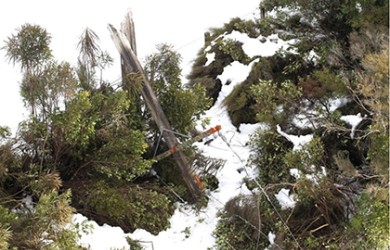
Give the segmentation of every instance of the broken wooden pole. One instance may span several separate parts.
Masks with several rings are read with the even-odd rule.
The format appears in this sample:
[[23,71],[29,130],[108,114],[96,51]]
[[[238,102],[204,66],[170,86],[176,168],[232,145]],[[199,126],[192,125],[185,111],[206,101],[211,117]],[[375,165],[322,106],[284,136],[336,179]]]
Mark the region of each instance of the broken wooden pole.
[[[131,16],[127,15],[128,20],[126,24],[122,25],[122,29],[125,30],[126,34],[120,33],[111,25],[108,26],[113,41],[122,58],[122,63],[126,65],[124,67],[127,69],[131,69],[134,73],[138,73],[142,75],[144,83],[141,92],[141,94],[150,112],[160,131],[163,135],[163,137],[169,148],[177,147],[178,141],[175,135],[170,133],[164,133],[166,131],[171,131],[172,129],[158,100],[150,84],[145,75],[142,67],[135,53],[132,48],[135,44],[135,38],[134,25]],[[191,171],[191,167],[186,157],[183,152],[178,152],[173,155],[174,159],[181,172],[184,181],[191,195],[194,202],[198,201],[202,194],[201,190],[192,176]],[[126,38],[130,35],[132,37],[130,41]]]

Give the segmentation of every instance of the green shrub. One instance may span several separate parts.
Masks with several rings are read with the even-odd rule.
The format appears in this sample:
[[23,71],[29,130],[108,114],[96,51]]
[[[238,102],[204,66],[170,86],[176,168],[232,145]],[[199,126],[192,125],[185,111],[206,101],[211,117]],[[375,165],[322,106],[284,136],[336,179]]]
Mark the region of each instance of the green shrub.
[[387,249],[390,244],[389,225],[389,208],[388,204],[374,198],[367,193],[362,193],[357,201],[357,214],[351,219],[350,226],[351,231],[349,235],[355,242],[355,246],[359,249]]
[[107,222],[112,225],[120,226],[124,230],[128,232],[141,228],[146,230],[151,233],[156,235],[170,226],[169,220],[173,213],[173,206],[165,195],[150,190],[135,186],[129,186],[118,188],[111,187],[103,182],[100,182],[87,187],[86,199],[87,199],[85,206],[94,211],[92,216],[99,222]]
[[284,163],[284,155],[292,149],[292,143],[285,138],[279,134],[274,130],[259,130],[253,135],[251,139],[251,143],[252,153],[250,157],[250,165],[259,168],[259,179],[261,184],[276,183],[291,178],[288,167]]

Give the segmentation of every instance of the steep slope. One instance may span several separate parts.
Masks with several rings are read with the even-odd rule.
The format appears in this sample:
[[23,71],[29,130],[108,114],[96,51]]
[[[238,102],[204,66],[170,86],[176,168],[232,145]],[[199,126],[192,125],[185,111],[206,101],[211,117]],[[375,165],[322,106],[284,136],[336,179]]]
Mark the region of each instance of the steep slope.
[[[215,172],[219,184],[216,190],[206,190],[209,200],[208,206],[199,211],[179,202],[171,221],[171,228],[155,236],[143,230],[137,230],[129,236],[148,249],[177,249],[207,249],[216,245],[218,249],[262,248],[273,249],[317,249],[322,247],[335,248],[341,245],[347,248],[366,247],[374,244],[379,248],[388,245],[388,196],[384,195],[388,187],[388,173],[384,172],[388,163],[388,120],[388,91],[388,57],[387,32],[380,27],[370,31],[364,25],[357,28],[357,21],[370,21],[358,13],[376,13],[382,6],[373,8],[357,4],[353,7],[347,2],[317,6],[314,2],[307,6],[301,1],[294,1],[294,7],[284,3],[276,3],[276,7],[269,1],[265,1],[265,7],[275,11],[274,16],[255,22],[234,19],[223,27],[205,35],[205,45],[200,51],[189,78],[191,85],[201,82],[215,105],[206,113],[211,126],[222,125],[223,131],[206,144],[196,143],[205,156],[224,160],[225,164]],[[330,11],[339,11],[340,4],[345,8],[337,16],[329,15]],[[312,11],[319,9],[325,11],[320,15]],[[370,87],[370,83],[375,84],[379,92]]]
[[[215,238],[212,236],[218,221],[218,212],[222,211],[227,201],[240,194],[244,195],[251,194],[244,183],[244,179],[252,179],[255,175],[251,169],[245,169],[250,152],[248,144],[250,135],[262,126],[259,124],[241,124],[238,130],[232,124],[226,108],[222,103],[226,96],[230,94],[236,85],[245,80],[256,60],[246,65],[235,61],[224,67],[222,74],[216,76],[221,82],[228,83],[223,85],[216,101],[211,109],[206,112],[204,119],[209,119],[210,126],[221,125],[222,129],[220,134],[213,137],[213,141],[207,145],[201,142],[195,144],[203,153],[204,157],[218,158],[225,162],[224,166],[219,169],[216,174],[219,184],[217,190],[212,191],[206,190],[209,201],[207,207],[198,211],[190,206],[178,203],[177,208],[171,219],[171,228],[165,231],[161,232],[158,236],[154,236],[144,230],[137,230],[132,234],[128,234],[132,239],[139,240],[146,249],[152,249],[149,242],[153,242],[154,249],[190,249],[195,247],[197,249],[206,249],[215,245]],[[268,54],[286,46],[283,41],[275,42],[261,43],[257,38],[250,38],[236,32],[234,36],[241,36],[245,38],[241,40],[247,50],[254,50]],[[92,249],[105,249],[109,245],[104,246],[95,235],[99,235],[101,230],[95,225],[97,233],[89,235],[85,235],[81,241],[85,245],[90,245]],[[122,242],[111,246],[119,247],[127,245],[122,235]],[[79,222],[83,219],[79,214],[74,219]],[[112,229],[114,234],[118,234],[118,229]],[[200,124],[198,130],[203,130]],[[120,240],[121,236],[115,236]],[[229,38],[233,38],[232,34]]]

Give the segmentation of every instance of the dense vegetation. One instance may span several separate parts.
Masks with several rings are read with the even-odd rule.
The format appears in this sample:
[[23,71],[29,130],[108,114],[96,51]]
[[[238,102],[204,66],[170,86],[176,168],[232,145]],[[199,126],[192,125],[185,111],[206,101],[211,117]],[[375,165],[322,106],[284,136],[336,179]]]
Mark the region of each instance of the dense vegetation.
[[[178,170],[170,158],[157,163],[153,158],[154,154],[167,150],[163,143],[158,144],[159,132],[140,97],[143,78],[135,73],[123,76],[123,81],[117,86],[104,81],[101,74],[112,62],[112,58],[99,47],[97,34],[87,28],[80,38],[78,65],[73,66],[65,62],[58,62],[53,58],[50,47],[51,36],[45,29],[37,25],[25,24],[9,37],[4,47],[9,61],[20,66],[22,77],[20,88],[25,105],[30,111],[30,117],[22,122],[15,138],[11,138],[7,127],[1,127],[0,164],[0,249],[79,249],[76,243],[81,229],[70,225],[73,213],[77,211],[98,222],[121,226],[127,233],[141,227],[155,234],[169,227],[169,219],[173,212],[178,192],[184,200],[188,195]],[[180,56],[169,45],[159,45],[156,53],[147,57],[145,69],[148,78],[152,83],[171,124],[178,133],[187,134],[193,129],[195,119],[210,105],[203,87],[181,88]],[[188,149],[189,157],[196,157],[196,149]]]
[[[387,249],[389,245],[389,200],[388,196],[389,168],[389,28],[388,1],[374,0],[365,1],[263,0],[260,6],[264,16],[248,21],[235,18],[221,28],[213,29],[206,34],[204,48],[200,51],[189,78],[193,83],[200,82],[205,87],[210,98],[216,99],[223,83],[217,78],[233,60],[246,65],[252,63],[252,69],[246,80],[239,84],[224,101],[234,125],[260,122],[268,125],[268,130],[259,130],[251,139],[252,154],[248,167],[258,168],[259,175],[255,180],[247,180],[248,185],[253,191],[253,195],[236,197],[227,203],[215,232],[218,249],[256,249],[268,247],[270,233],[276,235],[272,249]],[[244,53],[241,42],[224,36],[237,31],[266,42],[271,34],[277,34],[280,39],[290,42],[290,47],[271,56],[249,56]],[[282,209],[273,195],[283,188],[289,189],[296,202],[294,208]],[[292,135],[313,135],[311,142],[299,149],[293,149],[293,144],[278,132],[278,128]],[[363,118],[352,134],[350,126],[341,117],[360,114]],[[206,63],[206,53],[215,53],[215,61]],[[334,100],[343,100],[342,105],[332,108]],[[291,169],[296,169],[300,175],[291,175]]]
[[[194,64],[186,87],[181,81],[180,56],[167,44],[157,45],[157,52],[147,58],[144,67],[147,79],[151,82],[175,132],[186,135],[193,132],[194,123],[218,96],[223,83],[218,77],[229,64],[236,62],[252,66],[251,74],[223,101],[236,128],[242,123],[264,123],[268,129],[258,131],[252,136],[250,144],[252,151],[248,166],[259,169],[257,178],[245,180],[253,195],[235,197],[226,204],[214,233],[218,249],[386,249],[389,245],[389,95],[388,1],[376,0],[331,1],[297,0],[263,0],[260,7],[264,16],[251,20],[233,19],[223,27],[211,29],[205,36],[205,44]],[[153,156],[168,149],[159,141],[160,133],[140,96],[144,78],[136,73],[124,75],[119,85],[103,81],[103,71],[113,63],[110,55],[99,47],[97,34],[87,28],[80,38],[78,65],[55,61],[50,48],[51,35],[39,25],[25,24],[8,38],[3,48],[9,61],[21,68],[20,93],[30,113],[29,118],[22,122],[15,137],[11,137],[8,127],[0,127],[0,249],[82,249],[77,244],[80,230],[90,230],[86,226],[70,224],[73,213],[77,211],[98,222],[120,226],[128,233],[140,227],[156,235],[167,228],[176,200],[190,198],[179,172],[170,158],[155,163]],[[290,47],[271,56],[247,56],[240,41],[223,37],[236,30],[264,43],[273,34],[290,43]],[[205,186],[211,189],[218,185],[216,178],[206,170],[212,165],[222,164],[205,158],[193,147],[185,152],[202,172]],[[296,202],[294,208],[282,209],[274,195],[283,188],[289,189]],[[313,139],[298,150],[280,133],[280,129],[292,135],[312,135]],[[359,113],[363,119],[353,133],[342,117]],[[207,62],[206,53],[215,53],[212,63]],[[343,100],[342,105],[332,108],[334,100]],[[274,245],[270,246],[270,233],[275,235]],[[136,250],[139,246],[129,238],[129,243]],[[299,174],[291,175],[292,168]]]

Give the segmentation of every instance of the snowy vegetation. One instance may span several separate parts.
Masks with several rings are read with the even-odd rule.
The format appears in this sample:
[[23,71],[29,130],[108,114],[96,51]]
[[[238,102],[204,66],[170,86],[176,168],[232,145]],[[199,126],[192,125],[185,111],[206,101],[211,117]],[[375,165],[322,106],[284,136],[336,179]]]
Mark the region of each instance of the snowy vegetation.
[[[190,135],[210,125],[222,124],[223,132],[206,145],[200,142],[185,151],[202,183],[205,195],[197,204],[189,204],[190,196],[171,157],[157,162],[152,157],[169,149],[159,141],[160,133],[140,96],[143,78],[138,74],[125,75],[118,86],[103,80],[102,73],[112,62],[111,57],[99,47],[97,34],[87,28],[80,38],[78,65],[55,61],[50,50],[51,35],[39,25],[25,24],[9,37],[4,46],[9,61],[21,68],[20,92],[30,112],[29,118],[22,122],[15,138],[11,138],[8,128],[0,126],[0,249],[84,249],[89,246],[82,239],[92,227],[80,222],[82,215],[98,223],[121,227],[132,249],[141,249],[145,242],[154,242],[156,249],[180,249],[196,245],[196,249],[386,249],[389,245],[389,86],[388,1],[374,0],[365,1],[263,0],[260,5],[262,15],[252,20],[232,19],[222,27],[212,29],[205,34],[205,43],[194,63],[186,84],[182,83],[179,54],[166,44],[158,45],[157,52],[146,59],[144,69],[175,132],[182,135]],[[74,217],[79,223],[71,222]]]

